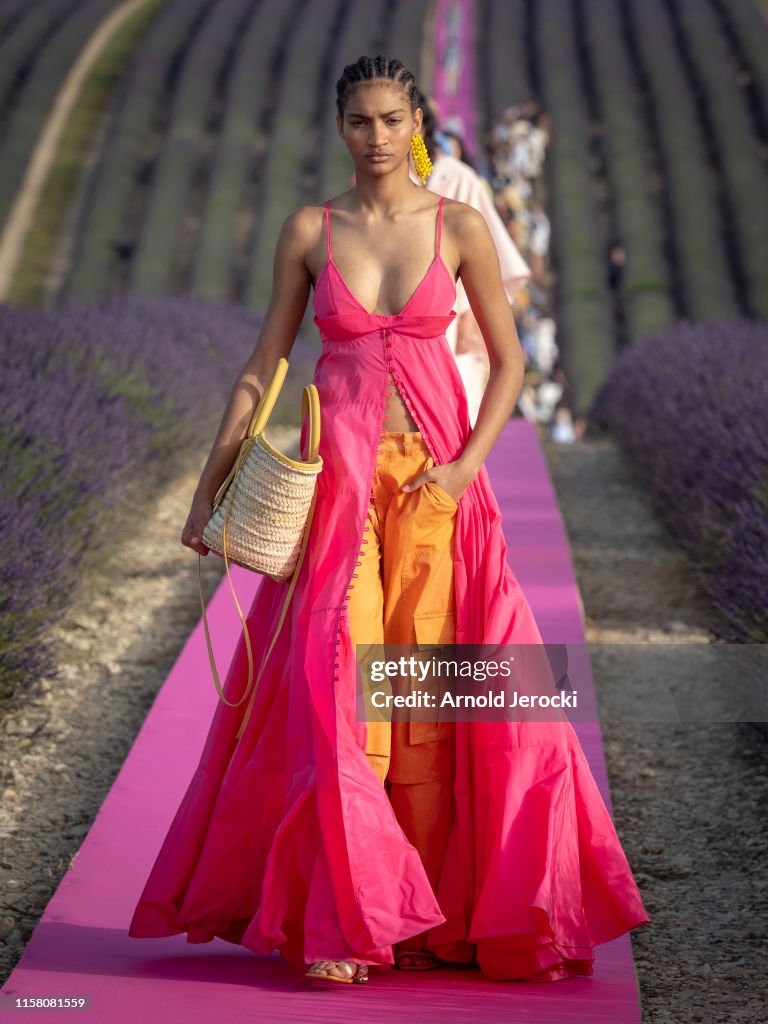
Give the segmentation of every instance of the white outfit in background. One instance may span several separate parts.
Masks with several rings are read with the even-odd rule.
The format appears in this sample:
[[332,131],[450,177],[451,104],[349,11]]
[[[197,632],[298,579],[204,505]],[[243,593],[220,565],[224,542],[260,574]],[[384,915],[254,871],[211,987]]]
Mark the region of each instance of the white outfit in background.
[[[502,279],[508,299],[512,303],[519,288],[531,278],[531,270],[515,245],[503,221],[495,208],[489,186],[479,174],[458,158],[439,152],[433,163],[433,169],[427,181],[429,190],[449,198],[466,203],[480,212],[488,224],[499,258]],[[488,377],[489,365],[487,353],[471,352],[457,354],[458,322],[462,315],[471,313],[471,307],[460,279],[456,282],[457,294],[455,305],[457,316],[447,330],[446,335],[464,383],[469,405],[470,423],[474,426]],[[420,183],[411,169],[412,180]]]
[[535,340],[533,347],[533,358],[538,369],[545,374],[551,374],[555,362],[559,353],[559,349],[555,341],[556,327],[555,321],[548,317],[542,317],[537,322],[534,331]]

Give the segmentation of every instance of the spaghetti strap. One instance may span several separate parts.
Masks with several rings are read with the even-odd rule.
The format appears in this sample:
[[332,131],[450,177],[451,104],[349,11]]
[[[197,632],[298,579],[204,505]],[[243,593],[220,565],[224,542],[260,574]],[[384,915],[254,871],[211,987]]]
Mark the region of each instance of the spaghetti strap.
[[325,215],[328,259],[332,261],[332,258],[330,224],[330,200],[327,200],[325,204]]
[[442,216],[444,197],[441,196],[438,204],[437,225],[436,256],[436,258],[440,258],[441,240]]

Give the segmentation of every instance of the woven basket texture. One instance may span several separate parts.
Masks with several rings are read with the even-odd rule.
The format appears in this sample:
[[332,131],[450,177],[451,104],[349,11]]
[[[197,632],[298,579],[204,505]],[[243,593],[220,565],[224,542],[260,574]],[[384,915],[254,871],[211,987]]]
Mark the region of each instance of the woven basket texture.
[[320,466],[292,467],[282,461],[260,443],[257,437],[242,465],[215,510],[203,533],[203,544],[223,556],[223,526],[228,511],[231,507],[227,524],[227,560],[277,580],[288,580],[293,573],[301,546],[304,528],[311,503]]

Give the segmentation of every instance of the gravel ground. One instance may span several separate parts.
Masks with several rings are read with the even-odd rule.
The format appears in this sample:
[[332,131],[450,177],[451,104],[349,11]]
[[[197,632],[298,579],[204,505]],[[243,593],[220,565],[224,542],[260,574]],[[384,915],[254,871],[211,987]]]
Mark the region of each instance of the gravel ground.
[[[134,741],[150,706],[200,613],[195,556],[179,542],[201,466],[181,476],[154,508],[125,512],[125,523],[145,521],[141,536],[131,537],[129,528],[108,564],[89,568],[70,612],[50,630],[58,644],[58,678],[39,678],[0,707],[0,787],[2,794],[0,829],[0,976],[5,980],[19,959],[24,946],[93,821]],[[209,556],[202,561],[205,593],[210,595],[221,574],[221,562]]]
[[[768,805],[768,749],[761,735],[740,724],[637,723],[627,713],[627,698],[657,684],[647,658],[624,657],[619,644],[663,654],[670,642],[687,642],[692,660],[705,651],[712,612],[676,546],[656,521],[616,447],[609,441],[581,440],[570,446],[554,446],[542,431],[542,441],[568,531],[585,612],[617,827],[652,920],[632,934],[646,1024],[765,1022],[768,1017],[765,953],[768,915],[767,828],[762,808]],[[193,467],[149,513],[152,527],[122,543],[110,565],[86,575],[79,598],[54,632],[60,643],[60,677],[37,680],[23,695],[9,701],[0,722],[0,842],[0,977],[5,981],[101,805],[155,697],[199,615],[194,557],[178,543],[200,466]],[[203,559],[205,587],[209,596],[221,577],[221,560]],[[291,437],[270,435],[288,449]]]

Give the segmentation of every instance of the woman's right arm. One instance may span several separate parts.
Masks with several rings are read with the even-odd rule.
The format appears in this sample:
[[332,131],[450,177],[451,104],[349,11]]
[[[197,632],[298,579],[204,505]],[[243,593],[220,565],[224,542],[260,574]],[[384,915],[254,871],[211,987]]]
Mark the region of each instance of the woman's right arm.
[[181,543],[204,555],[210,550],[202,543],[202,532],[212,513],[213,497],[232,466],[255,409],[281,357],[288,358],[304,315],[311,287],[311,276],[305,260],[317,232],[316,211],[305,206],[287,217],[282,227],[275,252],[271,298],[254,349],[234,381],[214,442],[193,497],[192,506],[181,536]]

